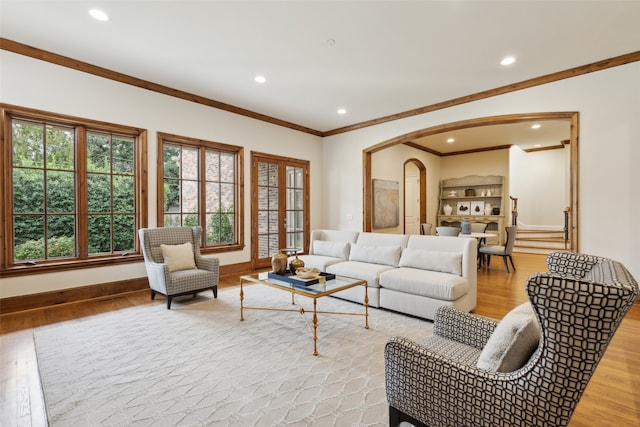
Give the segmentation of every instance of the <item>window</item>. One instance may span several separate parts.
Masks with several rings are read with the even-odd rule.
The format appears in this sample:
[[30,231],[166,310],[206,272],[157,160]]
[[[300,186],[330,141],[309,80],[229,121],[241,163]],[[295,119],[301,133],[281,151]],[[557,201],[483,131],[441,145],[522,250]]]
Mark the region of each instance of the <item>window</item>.
[[203,230],[202,252],[212,252],[241,249],[243,245],[242,220],[243,216],[242,177],[242,167],[243,149],[236,146],[159,133],[158,172],[158,224],[166,226],[202,226]]
[[145,226],[146,202],[141,195],[146,193],[143,188],[146,184],[140,177],[144,175],[146,134],[142,130],[19,108],[2,106],[3,148],[3,212],[7,242],[3,256],[3,272],[14,270],[31,272],[54,269],[73,265],[102,264],[125,259],[140,260],[128,255],[139,255],[136,233],[138,228]]

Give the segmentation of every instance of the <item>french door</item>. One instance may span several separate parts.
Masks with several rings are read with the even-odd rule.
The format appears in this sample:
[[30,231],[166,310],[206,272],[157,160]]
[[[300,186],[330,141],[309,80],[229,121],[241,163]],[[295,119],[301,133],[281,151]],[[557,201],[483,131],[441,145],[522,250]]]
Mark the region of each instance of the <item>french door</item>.
[[277,156],[252,152],[252,186],[251,190],[252,218],[252,235],[251,244],[253,269],[271,266],[271,257],[284,248],[297,248],[304,252],[308,249],[309,231],[309,162]]

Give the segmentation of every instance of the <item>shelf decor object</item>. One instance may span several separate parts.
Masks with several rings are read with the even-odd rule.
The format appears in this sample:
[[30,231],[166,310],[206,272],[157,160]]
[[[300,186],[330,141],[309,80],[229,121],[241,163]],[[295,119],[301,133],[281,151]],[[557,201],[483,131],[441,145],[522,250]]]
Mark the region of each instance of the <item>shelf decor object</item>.
[[[461,227],[463,220],[467,217],[471,222],[487,224],[486,232],[496,235],[495,237],[486,239],[488,244],[503,245],[506,239],[505,228],[508,218],[501,212],[506,212],[507,194],[504,176],[492,175],[488,176],[470,175],[465,177],[444,179],[440,183],[440,192],[438,212],[436,220],[436,226],[448,226]],[[452,207],[450,212],[447,206]]]

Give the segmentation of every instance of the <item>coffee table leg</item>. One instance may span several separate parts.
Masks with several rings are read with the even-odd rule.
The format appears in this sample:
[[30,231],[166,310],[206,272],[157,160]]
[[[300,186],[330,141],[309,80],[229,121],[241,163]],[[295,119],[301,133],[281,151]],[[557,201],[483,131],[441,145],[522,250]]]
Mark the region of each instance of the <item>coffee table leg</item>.
[[364,299],[365,313],[365,328],[369,330],[368,319],[368,282],[365,282],[365,295]]
[[240,320],[242,321],[244,320],[243,315],[243,301],[244,297],[243,286],[243,281],[241,278],[240,283]]
[[313,332],[314,350],[313,355],[316,356],[318,355],[317,348],[317,331],[318,321],[316,308],[317,304],[317,299],[313,298],[314,309],[313,322]]

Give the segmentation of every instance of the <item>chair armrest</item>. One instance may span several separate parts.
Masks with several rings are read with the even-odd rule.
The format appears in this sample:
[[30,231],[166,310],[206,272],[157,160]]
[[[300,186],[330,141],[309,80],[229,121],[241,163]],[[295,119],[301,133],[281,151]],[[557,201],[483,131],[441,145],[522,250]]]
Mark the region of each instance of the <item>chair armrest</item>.
[[166,288],[167,284],[170,280],[170,274],[168,264],[164,263],[158,263],[145,259],[145,265],[147,273],[149,283],[151,288],[166,294]]
[[201,256],[196,256],[195,259],[197,268],[215,272],[219,271],[219,259],[214,257],[206,258]]
[[[472,366],[461,364],[442,355],[434,353],[427,348],[405,337],[392,337],[386,344],[384,353],[385,361],[385,381],[387,401],[389,405],[418,420],[435,425],[492,425],[486,420],[482,419],[485,414],[499,409],[496,401],[505,400],[504,404],[508,405],[519,400],[515,396],[521,386],[508,381],[522,375],[518,373],[495,373],[482,370]],[[487,393],[494,393],[491,398],[487,398]]]
[[471,346],[481,349],[483,348],[499,322],[492,319],[458,310],[448,306],[442,306],[437,309],[434,318],[434,334],[446,338]]

